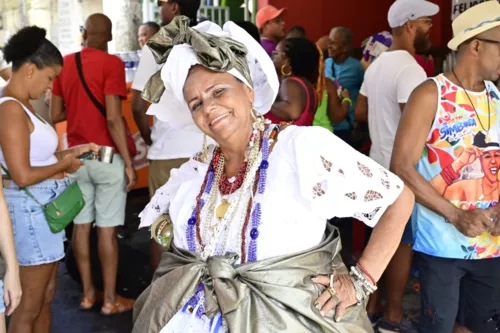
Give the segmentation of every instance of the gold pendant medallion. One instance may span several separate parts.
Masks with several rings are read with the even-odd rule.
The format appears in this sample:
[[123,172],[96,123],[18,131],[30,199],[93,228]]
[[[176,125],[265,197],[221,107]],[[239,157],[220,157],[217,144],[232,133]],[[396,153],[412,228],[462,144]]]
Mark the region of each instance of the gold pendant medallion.
[[215,212],[218,219],[223,219],[228,210],[230,203],[225,199],[223,199],[221,203],[217,207]]

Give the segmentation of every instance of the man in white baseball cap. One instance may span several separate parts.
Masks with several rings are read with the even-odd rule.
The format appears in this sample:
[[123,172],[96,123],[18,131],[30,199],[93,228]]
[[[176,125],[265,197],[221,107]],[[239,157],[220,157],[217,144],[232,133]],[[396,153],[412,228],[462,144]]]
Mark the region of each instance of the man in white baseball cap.
[[439,11],[439,6],[431,2],[423,0],[396,0],[390,8],[388,14],[388,22],[391,28],[397,28],[405,25],[408,21],[412,21],[436,15]]
[[419,333],[461,332],[497,332],[500,325],[500,204],[500,196],[498,134],[500,130],[500,93],[492,82],[500,78],[500,4],[494,0],[481,3],[465,11],[453,21],[453,38],[448,45],[450,49],[458,51],[456,65],[449,71],[421,84],[411,95],[401,119],[395,141],[391,168],[415,192],[416,202],[412,221],[415,238],[414,249],[420,277],[421,311]]
[[[388,11],[388,22],[392,29],[393,41],[392,46],[378,57],[370,66],[365,73],[364,81],[361,87],[355,110],[356,121],[367,121],[372,144],[370,152],[370,157],[383,166],[389,168],[396,131],[404,108],[412,91],[420,84],[427,79],[426,73],[414,58],[417,53],[427,53],[431,47],[430,34],[432,23],[432,16],[438,13],[439,7],[433,3],[422,0],[396,0]],[[375,293],[370,299],[367,310],[372,323],[382,333],[392,332],[409,333],[417,333],[412,324],[404,318],[402,301],[411,269],[413,254],[412,250],[413,240],[411,220],[409,221],[398,248],[384,275],[386,305],[382,313],[381,296],[379,292]]]

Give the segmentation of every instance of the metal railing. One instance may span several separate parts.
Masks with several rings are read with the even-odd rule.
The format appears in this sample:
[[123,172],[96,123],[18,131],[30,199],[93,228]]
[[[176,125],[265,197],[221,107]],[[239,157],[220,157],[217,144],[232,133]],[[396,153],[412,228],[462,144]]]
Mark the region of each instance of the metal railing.
[[228,7],[214,6],[201,6],[199,12],[199,16],[203,17],[221,26],[225,23],[230,20],[230,8]]

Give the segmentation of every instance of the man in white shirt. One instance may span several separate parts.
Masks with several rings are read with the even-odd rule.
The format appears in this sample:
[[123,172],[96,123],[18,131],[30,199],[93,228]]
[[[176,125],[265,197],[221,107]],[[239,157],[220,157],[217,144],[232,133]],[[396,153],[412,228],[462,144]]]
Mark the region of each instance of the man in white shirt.
[[[380,55],[366,71],[364,82],[361,88],[355,111],[357,121],[368,121],[370,136],[372,142],[370,157],[386,168],[390,167],[391,156],[395,137],[403,109],[412,91],[427,78],[426,74],[423,69],[414,58],[415,54],[428,51],[431,45],[430,34],[432,23],[431,17],[438,13],[439,7],[433,3],[422,0],[397,0],[390,8],[388,14],[388,21],[393,31],[393,43],[390,49]],[[411,269],[413,241],[411,223],[408,223],[401,244],[388,267],[385,274],[386,294],[387,304],[382,318],[377,314],[381,308],[378,293],[373,295],[368,306],[368,311],[373,323],[377,325],[380,332],[417,332],[410,323],[403,318],[402,300]]]
[[[147,44],[143,49],[142,56],[132,86],[134,91],[132,105],[134,117],[142,137],[148,146],[148,157],[150,161],[149,176],[149,191],[151,198],[158,188],[165,184],[169,180],[171,170],[179,167],[191,157],[201,150],[203,142],[203,135],[194,123],[190,115],[180,110],[170,107],[169,101],[161,98],[158,104],[152,104],[149,108],[158,108],[169,111],[169,121],[160,121],[155,117],[153,127],[149,127],[148,104],[141,97],[141,93],[151,76],[161,69],[157,64]],[[190,18],[192,27],[197,24],[196,16],[200,5],[200,0],[159,0],[162,25],[166,25],[179,15],[184,15]],[[158,266],[163,249],[155,241],[151,241],[151,262],[154,269]]]

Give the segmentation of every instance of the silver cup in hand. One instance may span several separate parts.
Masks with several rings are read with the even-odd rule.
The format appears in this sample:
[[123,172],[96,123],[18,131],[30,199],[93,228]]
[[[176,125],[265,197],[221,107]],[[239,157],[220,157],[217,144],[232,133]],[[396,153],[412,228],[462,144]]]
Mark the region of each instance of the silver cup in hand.
[[114,148],[113,147],[105,146],[101,146],[99,150],[99,159],[97,159],[101,162],[111,164],[113,161],[114,152]]

